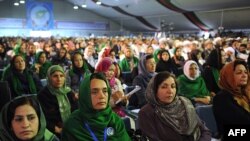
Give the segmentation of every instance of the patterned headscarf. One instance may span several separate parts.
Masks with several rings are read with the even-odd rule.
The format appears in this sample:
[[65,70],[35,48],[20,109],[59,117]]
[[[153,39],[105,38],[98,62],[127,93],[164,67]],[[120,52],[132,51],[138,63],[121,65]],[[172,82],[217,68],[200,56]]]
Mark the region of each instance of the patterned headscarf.
[[[101,59],[96,68],[96,72],[102,72],[104,73],[108,71],[110,66],[115,63],[113,61],[110,57],[103,57],[105,58]],[[109,81],[110,86],[113,87],[115,84],[115,73]]]
[[[157,90],[160,84],[156,84],[156,80],[159,75],[164,75],[164,73],[170,73],[168,72],[161,72],[157,74],[150,80],[146,92],[146,98],[149,104],[153,105],[155,108],[155,112],[163,124],[170,127],[177,132],[182,135],[189,135],[193,136],[194,140],[196,141],[200,138],[201,132],[198,126],[198,119],[194,108],[192,104],[189,100],[184,97],[183,97],[176,95],[173,101],[169,104],[164,104],[160,102],[159,101],[157,97]],[[167,79],[171,77],[174,77],[169,74],[169,77],[165,79]]]

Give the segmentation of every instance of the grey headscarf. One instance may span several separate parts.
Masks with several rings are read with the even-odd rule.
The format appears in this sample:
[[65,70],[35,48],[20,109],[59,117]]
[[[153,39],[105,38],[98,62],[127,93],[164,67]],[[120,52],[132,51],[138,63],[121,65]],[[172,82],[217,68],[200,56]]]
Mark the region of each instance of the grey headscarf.
[[[154,90],[154,86],[156,74],[150,81],[146,90],[146,100],[147,100],[149,104],[153,105],[155,108],[155,112],[161,121],[161,122],[170,127],[177,132],[182,135],[188,135],[193,136],[194,140],[195,141],[199,140],[201,133],[201,132],[198,125],[198,118],[196,114],[195,110],[192,104],[187,98],[179,96],[176,95],[172,103],[168,104],[163,104],[159,102],[156,96],[156,90]],[[161,84],[156,84],[159,85]]]
[[[138,67],[138,70],[139,74],[143,75],[144,77],[145,78],[149,81],[156,73],[155,72],[153,73],[148,72],[146,68],[146,57],[150,55],[147,55],[149,54],[145,55],[141,58],[140,59]],[[152,55],[152,59],[155,59],[153,57]]]

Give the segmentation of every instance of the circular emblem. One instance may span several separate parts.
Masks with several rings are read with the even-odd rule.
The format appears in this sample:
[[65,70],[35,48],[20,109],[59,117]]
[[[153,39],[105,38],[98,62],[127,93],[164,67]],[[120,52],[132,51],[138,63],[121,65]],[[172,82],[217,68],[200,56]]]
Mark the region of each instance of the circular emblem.
[[107,130],[107,135],[110,136],[114,135],[114,129],[112,127],[108,127]]

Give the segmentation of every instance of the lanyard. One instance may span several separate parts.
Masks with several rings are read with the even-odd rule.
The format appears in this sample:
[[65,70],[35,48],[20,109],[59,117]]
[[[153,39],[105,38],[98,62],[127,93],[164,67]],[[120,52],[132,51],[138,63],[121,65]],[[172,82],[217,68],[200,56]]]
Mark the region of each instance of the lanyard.
[[[98,141],[98,140],[93,132],[87,123],[85,123],[85,126],[91,135],[94,141]],[[107,128],[105,128],[104,131],[104,141],[108,140],[107,139]]]

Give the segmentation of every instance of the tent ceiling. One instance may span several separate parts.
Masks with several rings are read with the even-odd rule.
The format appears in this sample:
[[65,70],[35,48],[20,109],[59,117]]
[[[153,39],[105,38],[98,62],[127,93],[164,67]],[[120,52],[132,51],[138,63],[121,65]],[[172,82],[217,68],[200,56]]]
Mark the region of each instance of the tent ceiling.
[[223,26],[226,29],[243,29],[250,28],[250,18],[248,18],[250,11],[250,1],[248,0],[183,0],[101,0],[102,4],[100,5],[95,4],[95,0],[66,0],[69,2],[81,6],[85,1],[88,7],[86,9],[93,12],[117,22],[124,28],[134,31],[158,31],[162,29],[161,22],[164,21],[165,25],[167,25],[175,31],[205,30],[210,29],[218,29],[219,26]]

